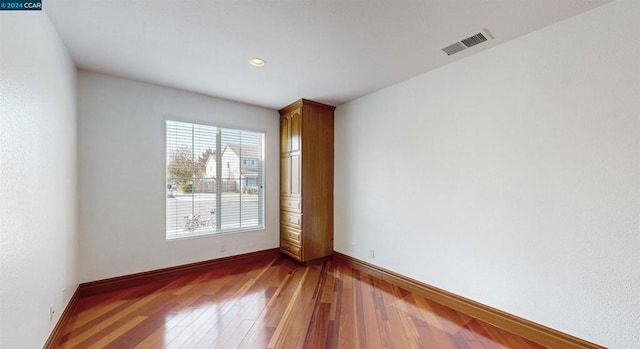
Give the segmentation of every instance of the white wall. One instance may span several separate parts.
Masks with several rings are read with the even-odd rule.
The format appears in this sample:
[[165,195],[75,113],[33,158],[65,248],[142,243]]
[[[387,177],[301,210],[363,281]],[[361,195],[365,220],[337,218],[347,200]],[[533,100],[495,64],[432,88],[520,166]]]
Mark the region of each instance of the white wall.
[[[279,174],[279,119],[276,111],[148,84],[81,71],[78,80],[79,145],[80,215],[80,280],[84,282],[278,247]],[[265,186],[266,230],[168,241],[165,240],[165,118],[235,128],[266,132],[266,169]],[[219,252],[223,243],[227,251]]]
[[[76,73],[72,62],[45,12],[0,12],[0,281],[0,348],[35,348],[42,347],[78,284],[77,267],[77,154],[75,85]],[[49,305],[54,306],[56,312],[53,321],[49,321]],[[62,288],[67,290],[67,296],[63,302]]]
[[[480,302],[585,339],[614,348],[633,348],[640,342],[640,40],[640,1],[623,1],[610,4],[338,107],[336,113],[335,250]],[[369,249],[376,249],[375,259],[369,258]]]

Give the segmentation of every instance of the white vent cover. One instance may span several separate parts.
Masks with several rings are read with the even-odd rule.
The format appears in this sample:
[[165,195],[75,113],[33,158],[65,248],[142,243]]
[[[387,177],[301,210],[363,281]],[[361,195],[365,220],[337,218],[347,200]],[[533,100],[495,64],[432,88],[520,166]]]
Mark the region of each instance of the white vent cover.
[[485,31],[487,30],[483,30],[476,34],[462,40],[446,47],[442,49],[445,53],[449,56],[466,49],[479,44],[493,38]]

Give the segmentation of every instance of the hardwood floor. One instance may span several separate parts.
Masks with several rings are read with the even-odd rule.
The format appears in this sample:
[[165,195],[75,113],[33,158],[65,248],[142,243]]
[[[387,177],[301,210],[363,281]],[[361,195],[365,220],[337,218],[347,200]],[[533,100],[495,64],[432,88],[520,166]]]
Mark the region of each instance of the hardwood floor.
[[487,349],[510,348],[544,348],[539,345],[448,308],[367,274],[330,260],[310,266],[297,264],[283,257],[277,257],[272,260],[220,268],[194,273],[170,280],[98,295],[82,298],[63,333],[58,348],[444,348]]

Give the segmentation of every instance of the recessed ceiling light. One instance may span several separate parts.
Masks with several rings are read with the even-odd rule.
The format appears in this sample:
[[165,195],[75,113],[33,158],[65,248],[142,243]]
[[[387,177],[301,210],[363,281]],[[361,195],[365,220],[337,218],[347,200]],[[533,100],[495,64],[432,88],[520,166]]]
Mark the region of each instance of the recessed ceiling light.
[[257,57],[256,58],[252,58],[249,62],[252,66],[257,67],[261,67],[265,66],[266,62],[262,59]]

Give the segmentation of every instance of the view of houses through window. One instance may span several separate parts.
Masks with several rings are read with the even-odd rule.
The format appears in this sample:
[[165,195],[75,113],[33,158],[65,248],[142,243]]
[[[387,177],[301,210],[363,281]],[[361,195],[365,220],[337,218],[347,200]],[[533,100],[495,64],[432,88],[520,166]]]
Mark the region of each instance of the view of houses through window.
[[264,177],[263,173],[264,157],[264,133],[220,128],[212,126],[166,120],[166,127],[166,209],[167,239],[172,239],[190,236],[264,228]]

